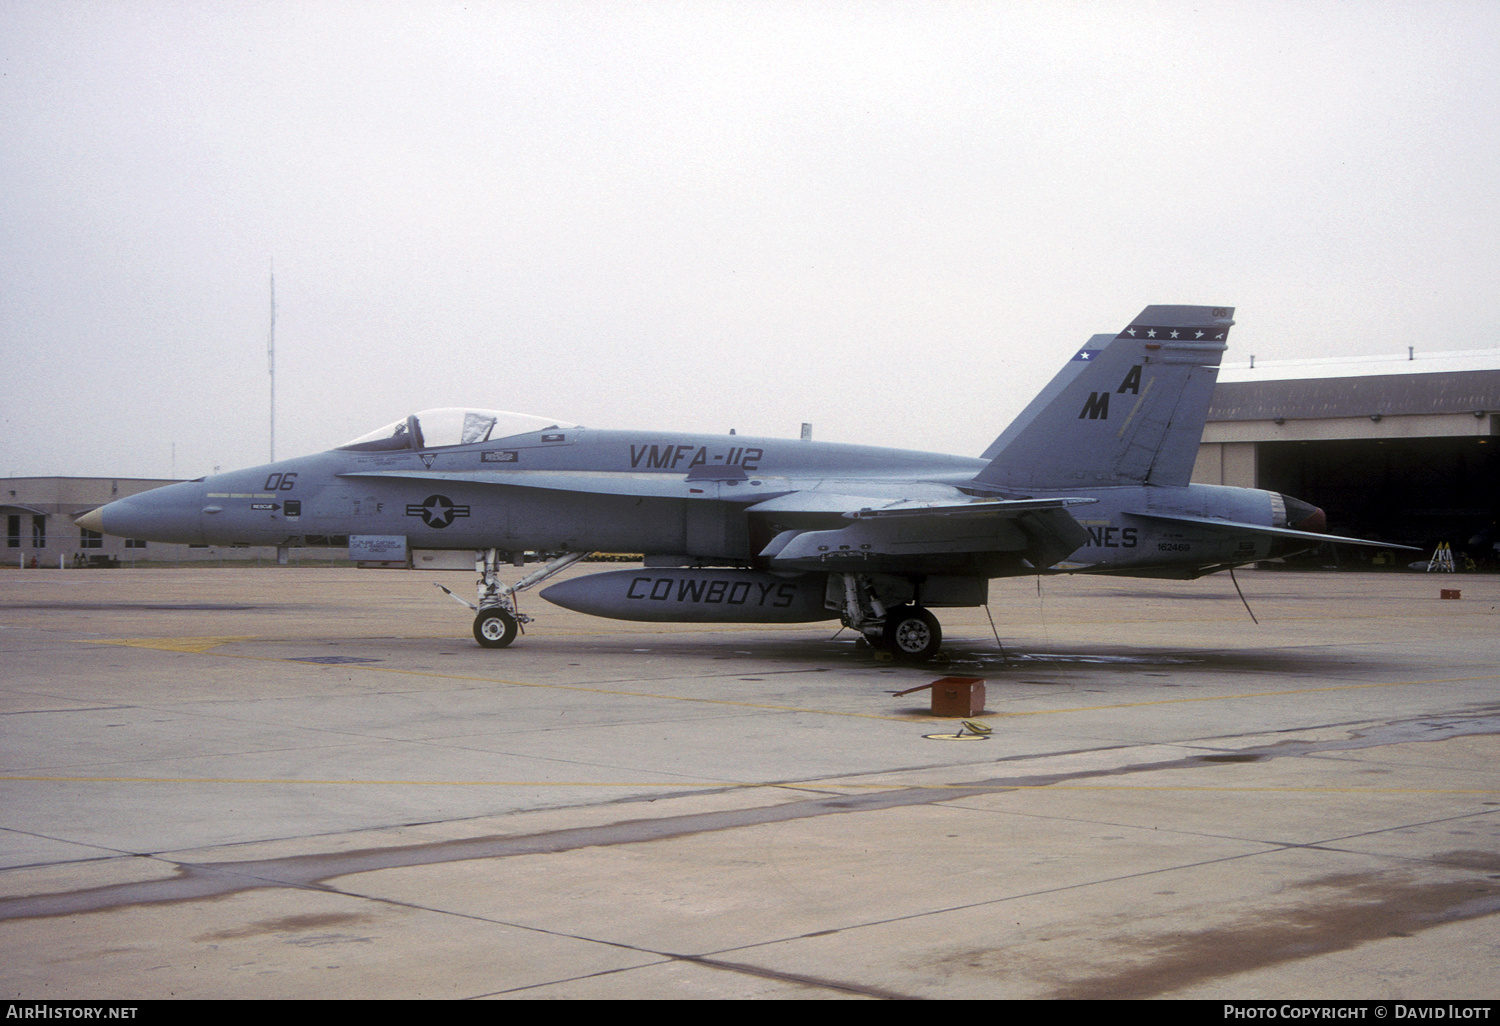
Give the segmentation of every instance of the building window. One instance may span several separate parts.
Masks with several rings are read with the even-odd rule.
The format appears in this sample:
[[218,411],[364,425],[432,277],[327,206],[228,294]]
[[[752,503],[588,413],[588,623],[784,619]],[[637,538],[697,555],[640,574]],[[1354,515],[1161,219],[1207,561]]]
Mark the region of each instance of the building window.
[[128,549],[143,549],[147,548],[147,541],[142,539],[126,539],[123,546]]
[[80,547],[85,549],[96,548],[102,548],[102,534],[88,529],[80,528]]
[[32,547],[36,549],[46,548],[46,519],[45,515],[33,515],[32,520]]
[[18,515],[8,515],[7,520],[7,546],[10,548],[17,548],[21,547],[21,517]]

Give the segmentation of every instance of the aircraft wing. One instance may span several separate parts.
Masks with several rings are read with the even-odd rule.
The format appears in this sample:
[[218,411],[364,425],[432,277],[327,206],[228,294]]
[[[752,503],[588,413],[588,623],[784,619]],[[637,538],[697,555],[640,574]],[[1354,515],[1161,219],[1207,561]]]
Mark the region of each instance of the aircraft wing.
[[1186,515],[1131,512],[1130,516],[1166,523],[1174,523],[1222,530],[1229,533],[1250,533],[1313,541],[1415,551],[1422,551],[1414,547],[1386,542],[1342,536],[1337,536],[1285,528]]
[[1059,510],[1069,506],[1097,503],[1099,499],[1084,497],[1059,497],[1043,499],[983,499],[964,502],[933,502],[913,501],[899,502],[877,507],[868,507],[845,512],[844,516],[853,519],[936,516],[959,517],[992,516],[1015,518],[1029,512],[1044,510]]
[[[846,527],[829,529],[790,529],[779,532],[761,554],[783,568],[827,568],[839,560],[853,557],[873,567],[907,568],[922,572],[935,568],[934,560],[957,564],[969,556],[1016,552],[1036,567],[1049,567],[1088,542],[1088,535],[1065,507],[1098,501],[1093,498],[892,500],[889,496],[864,496],[796,487],[787,480],[766,480],[768,497],[747,507],[745,512],[773,519],[779,514],[812,514],[854,521]],[[738,500],[756,497],[716,482],[656,473],[518,470],[464,471],[365,470],[345,472],[341,477],[380,478],[546,489],[583,493],[665,498]]]
[[[969,558],[1016,552],[1036,567],[1049,567],[1088,542],[1089,535],[1066,510],[1067,506],[1097,501],[1089,498],[1061,497],[1048,499],[948,501],[897,501],[877,506],[869,504],[842,510],[842,517],[855,522],[845,527],[829,529],[790,529],[779,532],[759,555],[770,559],[773,566],[791,568],[830,568],[857,561],[872,568],[922,570],[949,561],[956,567]],[[750,513],[829,512],[835,498],[815,492],[795,492],[749,507]]]

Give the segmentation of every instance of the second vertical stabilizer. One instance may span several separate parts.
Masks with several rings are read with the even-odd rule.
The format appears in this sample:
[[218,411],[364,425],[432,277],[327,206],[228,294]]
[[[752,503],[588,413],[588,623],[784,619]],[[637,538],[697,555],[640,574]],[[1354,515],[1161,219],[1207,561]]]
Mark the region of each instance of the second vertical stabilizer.
[[1234,308],[1162,305],[1148,307],[1116,336],[1094,336],[982,455],[992,462],[974,478],[977,484],[1023,490],[1115,485],[1186,485],[1190,479]]

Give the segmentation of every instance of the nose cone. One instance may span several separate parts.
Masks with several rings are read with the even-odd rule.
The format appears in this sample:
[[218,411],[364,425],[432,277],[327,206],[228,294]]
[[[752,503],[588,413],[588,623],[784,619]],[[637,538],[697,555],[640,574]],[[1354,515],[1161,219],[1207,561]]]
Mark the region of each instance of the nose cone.
[[1327,533],[1327,516],[1321,508],[1313,507],[1311,513],[1302,519],[1289,525],[1297,530],[1319,533]]
[[98,533],[107,533],[103,526],[102,507],[90,511],[76,518],[75,523],[82,528]]
[[1323,510],[1306,502],[1281,493],[1280,497],[1285,517],[1285,526],[1292,529],[1316,533],[1327,533],[1327,519]]
[[81,527],[116,536],[162,542],[201,544],[203,534],[204,494],[201,482],[182,482],[114,501],[79,518],[77,522]]

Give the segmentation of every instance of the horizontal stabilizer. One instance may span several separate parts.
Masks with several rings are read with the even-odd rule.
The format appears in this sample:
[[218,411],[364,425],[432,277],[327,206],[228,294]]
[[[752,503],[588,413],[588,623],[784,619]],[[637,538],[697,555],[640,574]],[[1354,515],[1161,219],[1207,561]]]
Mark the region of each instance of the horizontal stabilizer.
[[1415,547],[1380,541],[1333,535],[1202,517],[1132,512],[1130,516],[1166,523],[1172,523],[1220,529],[1232,534],[1253,533],[1270,536],[1339,544],[1343,544],[1392,549],[1407,549],[1413,551],[1421,551]]

